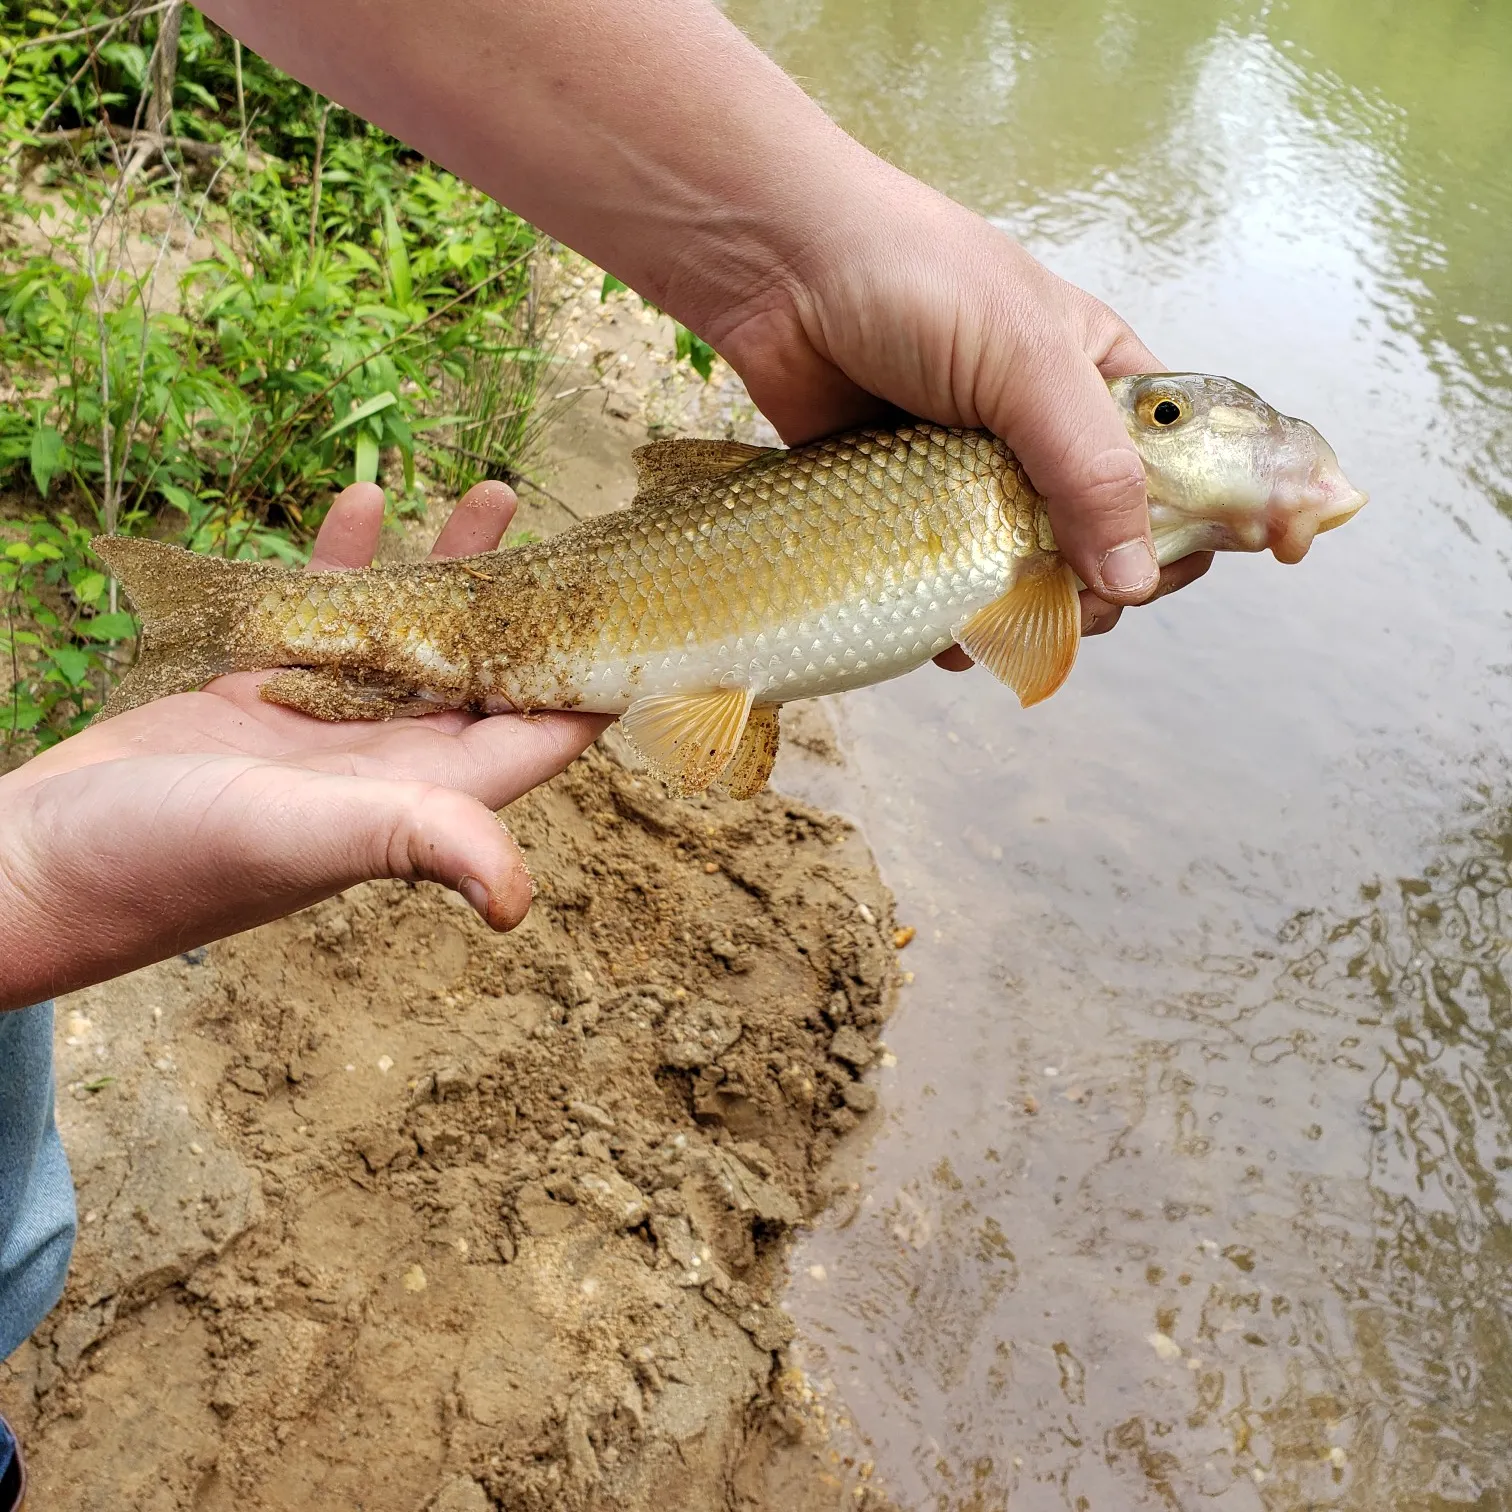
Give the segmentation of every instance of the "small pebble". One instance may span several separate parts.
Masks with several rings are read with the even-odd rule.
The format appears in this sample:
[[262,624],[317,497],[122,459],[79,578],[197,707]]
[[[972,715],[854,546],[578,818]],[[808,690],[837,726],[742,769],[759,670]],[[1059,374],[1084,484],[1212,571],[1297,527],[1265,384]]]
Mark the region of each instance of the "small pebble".
[[394,1064],[393,1058],[386,1054],[379,1058],[376,1063],[380,1073],[386,1075],[392,1068]]
[[827,1279],[827,1275],[826,1268],[821,1264],[813,1264],[808,1269],[808,1273],[813,1280],[823,1282]]
[[893,944],[895,949],[902,950],[910,944],[916,936],[918,930],[913,926],[903,926],[895,929],[893,936]]
[[405,1290],[412,1293],[417,1293],[426,1289],[427,1279],[422,1267],[417,1262],[404,1273],[402,1283]]
[[719,863],[710,861],[704,864],[704,872],[708,875],[713,875],[719,872],[720,868]]
[[1147,1340],[1162,1360],[1172,1360],[1180,1357],[1182,1352],[1180,1346],[1168,1335],[1162,1332],[1155,1332],[1147,1336]]
[[197,1142],[191,1142],[189,1148],[191,1153],[197,1156],[204,1154],[203,1149]]

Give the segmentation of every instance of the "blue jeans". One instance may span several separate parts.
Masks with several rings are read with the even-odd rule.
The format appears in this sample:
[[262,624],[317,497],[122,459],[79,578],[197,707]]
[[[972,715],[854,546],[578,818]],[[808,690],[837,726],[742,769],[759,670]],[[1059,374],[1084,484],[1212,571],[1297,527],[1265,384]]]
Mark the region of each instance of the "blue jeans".
[[53,1012],[50,1002],[0,1014],[0,1360],[10,1355],[46,1317],[62,1294],[76,1231],[76,1210],[71,1175],[55,1122],[52,1054]]

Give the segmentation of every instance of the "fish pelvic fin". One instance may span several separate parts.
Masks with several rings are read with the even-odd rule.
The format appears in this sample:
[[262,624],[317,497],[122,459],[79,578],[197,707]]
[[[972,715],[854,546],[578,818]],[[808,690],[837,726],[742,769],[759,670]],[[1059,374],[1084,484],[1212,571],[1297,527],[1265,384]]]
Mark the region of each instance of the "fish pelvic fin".
[[633,703],[622,718],[622,728],[631,742],[666,784],[682,797],[705,792],[729,765],[737,752],[751,707],[753,693],[747,688],[725,688],[697,694],[648,696]]
[[136,663],[109,695],[99,717],[108,718],[170,694],[197,689],[214,677],[237,668],[234,633],[266,589],[269,579],[284,576],[280,569],[268,565],[200,555],[165,543],[120,536],[96,537],[91,548],[121,583],[142,623]]
[[731,797],[744,800],[754,798],[766,785],[771,775],[780,744],[779,705],[770,704],[752,707],[735,755],[718,781]]
[[1027,566],[1009,591],[973,615],[958,631],[955,638],[967,653],[1018,694],[1022,706],[1026,708],[1051,696],[1071,674],[1080,642],[1080,610],[1076,581],[1070,568],[1057,558]]

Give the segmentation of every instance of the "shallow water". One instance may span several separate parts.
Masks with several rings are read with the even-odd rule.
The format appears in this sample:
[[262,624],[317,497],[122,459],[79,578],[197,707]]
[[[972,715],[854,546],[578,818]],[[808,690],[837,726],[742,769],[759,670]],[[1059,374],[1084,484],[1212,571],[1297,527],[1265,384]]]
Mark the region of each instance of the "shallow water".
[[1296,568],[1230,557],[1202,583],[1089,644],[1068,689],[1028,715],[985,677],[924,673],[839,702],[851,769],[808,790],[861,818],[917,937],[882,1085],[887,1113],[852,1221],[834,1220],[803,1245],[792,1300],[815,1374],[831,1376],[889,1487],[905,1506],[944,1509],[1427,1509],[1512,1507],[1512,580],[1512,10],[1501,4],[1309,0],[1307,5],[977,0],[729,0],[728,12],[866,142],[1020,234],[1050,265],[1111,301],[1172,366],[1227,372],[1320,427],[1373,504]]

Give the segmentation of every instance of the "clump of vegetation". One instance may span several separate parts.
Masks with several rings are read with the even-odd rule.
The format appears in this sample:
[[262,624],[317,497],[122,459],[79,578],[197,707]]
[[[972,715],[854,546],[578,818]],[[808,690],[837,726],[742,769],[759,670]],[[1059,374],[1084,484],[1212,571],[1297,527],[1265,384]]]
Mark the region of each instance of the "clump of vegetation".
[[204,551],[297,559],[334,489],[378,475],[385,456],[405,475],[400,504],[414,504],[416,452],[429,453],[438,483],[457,492],[481,475],[508,475],[530,435],[542,357],[536,337],[532,228],[492,201],[243,50],[180,0],[57,0],[45,7],[0,0],[0,486],[0,594],[3,598],[0,723],[10,762],[80,727],[129,653],[135,625],[86,547],[96,531],[152,532]]

